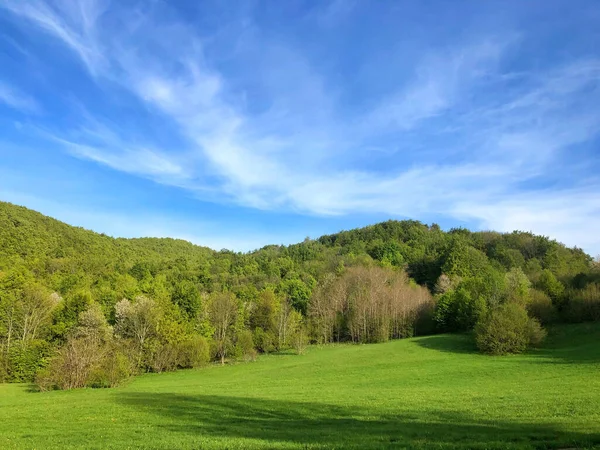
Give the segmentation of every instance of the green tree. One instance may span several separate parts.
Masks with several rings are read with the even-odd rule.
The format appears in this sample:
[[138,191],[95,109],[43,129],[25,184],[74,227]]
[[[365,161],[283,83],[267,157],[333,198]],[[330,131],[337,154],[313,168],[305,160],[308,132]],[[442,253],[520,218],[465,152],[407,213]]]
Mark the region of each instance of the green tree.
[[480,318],[487,311],[487,305],[484,298],[480,296],[471,294],[471,292],[463,286],[459,286],[456,290],[451,290],[442,295],[438,300],[434,314],[434,319],[440,331],[466,331],[472,329]]
[[236,317],[238,312],[238,305],[237,300],[233,294],[229,292],[222,292],[220,293],[215,293],[210,297],[208,309],[208,314],[210,322],[214,329],[214,334],[213,338],[216,345],[216,355],[220,360],[222,365],[224,364],[234,337],[234,325],[236,321]]
[[290,279],[281,283],[279,289],[289,300],[293,308],[305,315],[306,315],[309,299],[311,295],[311,290],[302,280],[296,279]]
[[509,302],[492,309],[480,319],[475,328],[476,343],[481,352],[494,355],[500,355],[523,352],[530,345],[537,345],[544,339],[545,333],[537,320],[528,317],[527,312],[523,306],[517,303]]
[[507,300],[525,305],[530,302],[530,293],[531,283],[520,267],[514,267],[505,276],[506,292]]
[[560,304],[565,289],[564,286],[549,269],[544,269],[541,273],[537,284],[537,288],[548,294],[555,304]]
[[486,269],[489,264],[489,260],[484,253],[472,247],[462,239],[458,238],[453,242],[442,266],[442,272],[450,276],[455,276],[463,278],[478,276],[482,271]]
[[199,288],[192,282],[188,280],[183,280],[174,284],[172,292],[172,301],[179,306],[182,310],[189,318],[196,317],[202,306],[202,299]]

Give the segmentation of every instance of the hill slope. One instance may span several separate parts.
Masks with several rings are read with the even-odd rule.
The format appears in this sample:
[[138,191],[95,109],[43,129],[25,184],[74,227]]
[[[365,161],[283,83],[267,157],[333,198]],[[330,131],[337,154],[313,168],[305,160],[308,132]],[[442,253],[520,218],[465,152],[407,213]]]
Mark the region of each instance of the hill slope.
[[268,355],[253,363],[143,376],[116,390],[88,390],[29,393],[25,385],[0,385],[0,447],[5,448],[395,448],[501,449],[514,448],[585,448],[600,444],[600,379],[597,375],[600,368],[600,325],[562,325],[552,329],[545,348],[523,355],[503,358],[489,357],[472,353],[469,337],[462,335],[439,335],[365,346],[346,345],[310,348],[306,355]]
[[[268,246],[245,255],[226,251],[217,252],[185,241],[165,238],[117,239],[80,228],[73,227],[23,207],[0,201],[0,270],[19,265],[35,268],[39,277],[44,277],[48,272],[61,271],[65,272],[86,271],[98,275],[111,270],[121,273],[131,272],[136,263],[142,263],[154,275],[165,268],[166,262],[200,272],[196,278],[209,291],[224,286],[233,287],[249,282],[261,286],[287,278],[297,277],[310,285],[311,277],[318,280],[325,273],[335,271],[340,264],[360,264],[374,261],[405,268],[416,281],[432,288],[440,274],[449,267],[446,263],[458,250],[455,243],[459,240],[472,250],[472,254],[454,255],[463,259],[486,258],[500,271],[519,266],[529,274],[544,269],[550,269],[562,282],[569,282],[576,274],[588,272],[591,258],[580,249],[570,249],[555,241],[527,232],[517,232],[505,234],[493,232],[471,232],[462,228],[445,232],[436,225],[428,226],[416,221],[389,221],[359,229],[342,232],[288,246]],[[60,291],[60,286],[50,286]]]
[[[486,310],[515,297],[522,306],[533,304],[529,312],[543,322],[600,320],[600,270],[582,250],[565,246],[548,238],[528,233],[471,232],[465,229],[443,230],[414,221],[390,221],[288,246],[268,246],[247,254],[213,250],[174,239],[117,239],[65,224],[22,207],[0,202],[0,381],[31,381],[67,343],[90,332],[77,328],[86,323],[99,327],[94,331],[120,339],[117,348],[134,348],[138,356],[124,355],[134,364],[134,372],[169,370],[198,365],[185,356],[185,348],[194,347],[200,355],[209,347],[212,353],[203,358],[243,358],[309,341],[322,343],[336,341],[375,342],[440,331],[470,331]],[[130,329],[146,307],[150,339]],[[117,304],[121,305],[121,327],[117,322]]]
[[28,261],[43,258],[58,259],[78,257],[85,254],[88,259],[105,258],[123,259],[140,258],[155,259],[160,258],[175,258],[185,256],[206,257],[214,252],[210,249],[197,246],[185,241],[165,238],[116,239],[81,228],[71,226],[57,220],[20,206],[0,202],[0,261],[21,259]]

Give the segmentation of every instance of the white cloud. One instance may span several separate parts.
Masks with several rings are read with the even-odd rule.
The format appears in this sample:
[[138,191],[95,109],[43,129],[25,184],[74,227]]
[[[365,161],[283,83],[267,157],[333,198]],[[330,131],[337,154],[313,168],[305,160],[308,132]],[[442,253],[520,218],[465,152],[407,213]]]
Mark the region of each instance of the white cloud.
[[416,68],[416,76],[415,80],[399,92],[383,102],[367,116],[366,125],[371,133],[374,128],[388,127],[392,126],[406,131],[415,127],[422,121],[439,115],[452,106],[465,91],[482,77],[486,76],[488,71],[497,65],[499,59],[505,51],[511,40],[505,40],[501,43],[490,40],[471,46],[458,49],[452,49],[447,52],[427,55],[421,65]]
[[41,109],[38,103],[30,96],[21,92],[15,88],[1,81],[0,82],[0,103],[3,103],[12,108],[28,113],[38,113]]
[[130,173],[157,176],[157,177],[166,176],[181,178],[185,178],[186,172],[182,166],[176,163],[170,158],[145,148],[121,150],[117,152],[103,150],[65,141],[61,141],[66,145],[70,147],[74,155],[107,165],[112,168]]
[[453,207],[452,215],[461,219],[471,218],[477,221],[482,228],[508,232],[515,230],[530,231],[551,237],[570,246],[576,246],[583,248],[594,256],[600,254],[600,239],[598,235],[598,221],[600,217],[600,184],[584,189],[573,189],[561,191],[543,191],[514,195],[510,198],[500,199],[489,203],[485,202],[458,201]]
[[78,55],[93,73],[102,62],[104,58],[95,40],[96,26],[97,21],[102,15],[107,5],[105,1],[95,0],[78,1],[74,0],[61,0],[50,2],[42,0],[30,0],[26,1],[16,0],[0,0],[0,5],[13,13],[29,20],[47,32],[54,35]]
[[[125,29],[107,26],[112,11],[102,2],[0,0],[1,5],[65,43],[82,61],[95,78],[126,88],[151,110],[177,126],[190,145],[183,150],[142,145],[120,135],[116,127],[99,126],[92,116],[65,135],[56,136],[72,154],[117,169],[188,189],[201,197],[264,209],[287,208],[305,213],[328,215],[364,212],[416,217],[433,214],[473,220],[486,227],[503,229],[527,228],[572,242],[575,235],[590,249],[600,248],[600,238],[593,238],[588,224],[600,219],[596,201],[597,185],[579,186],[574,179],[567,188],[548,190],[535,189],[537,178],[547,173],[573,145],[584,143],[599,135],[600,119],[596,106],[600,101],[600,60],[594,59],[577,61],[540,73],[507,74],[502,71],[503,58],[517,40],[513,35],[496,37],[455,48],[423,53],[423,60],[414,66],[415,77],[365,113],[350,118],[336,110],[336,93],[306,60],[290,49],[262,42],[259,52],[267,55],[261,66],[269,107],[261,113],[250,114],[230,87],[227,78],[206,61],[202,39],[181,20],[147,10],[117,11],[128,19]],[[352,148],[370,148],[383,133],[392,135],[398,156],[414,156],[395,168],[389,158],[374,169],[343,164]],[[437,137],[423,155],[441,155],[437,160],[409,154],[422,137]],[[352,3],[332,2],[331,12],[336,14]],[[522,81],[518,90],[505,83],[511,76]],[[372,151],[363,155],[366,162],[376,157]],[[527,195],[520,193],[525,182],[530,184]],[[587,199],[576,207],[578,197]],[[569,235],[569,228],[580,230]]]

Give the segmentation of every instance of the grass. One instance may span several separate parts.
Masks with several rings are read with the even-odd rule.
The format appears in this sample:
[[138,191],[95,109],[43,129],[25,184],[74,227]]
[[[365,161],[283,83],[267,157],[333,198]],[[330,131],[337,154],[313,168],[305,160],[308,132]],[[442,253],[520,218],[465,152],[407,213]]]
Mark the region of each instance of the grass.
[[267,355],[256,362],[172,373],[143,375],[116,389],[34,393],[28,385],[0,385],[0,448],[224,448],[233,449],[266,448],[587,448],[600,447],[600,323],[553,327],[545,347],[524,355],[504,357],[491,357],[475,354],[469,336],[449,335],[425,337],[374,345],[311,347],[306,355]]

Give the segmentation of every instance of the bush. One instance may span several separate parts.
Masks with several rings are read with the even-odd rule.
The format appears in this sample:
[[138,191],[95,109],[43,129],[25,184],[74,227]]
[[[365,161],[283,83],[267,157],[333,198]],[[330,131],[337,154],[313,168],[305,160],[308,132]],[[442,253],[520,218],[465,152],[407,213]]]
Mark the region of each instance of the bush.
[[124,380],[132,375],[132,362],[123,352],[118,349],[113,347],[110,352],[106,353],[99,366],[92,370],[87,384],[88,386],[98,388],[108,388],[117,386]]
[[236,348],[236,356],[245,360],[246,361],[251,361],[256,360],[257,352],[254,346],[254,342],[252,333],[248,330],[244,329],[245,330],[240,331],[237,337]]
[[37,386],[38,390],[43,392],[56,389],[59,389],[55,381],[55,379],[49,367],[45,367],[47,368],[40,369],[37,374],[35,380],[35,385]]
[[43,391],[56,389],[65,390],[86,387],[114,387],[124,379],[130,376],[132,372],[132,365],[129,358],[113,344],[100,344],[98,340],[90,337],[76,338],[71,337],[50,362],[48,366],[38,371],[35,382],[39,389]]
[[253,339],[256,346],[261,352],[265,353],[269,353],[275,351],[276,347],[275,343],[276,341],[275,335],[271,331],[266,332],[261,328],[259,327],[254,330]]
[[537,320],[529,317],[524,307],[515,303],[510,302],[501,305],[489,311],[477,324],[475,328],[476,343],[481,352],[493,355],[502,355],[523,352],[530,345],[537,345],[544,339],[545,333]]
[[460,285],[456,290],[451,290],[439,297],[434,314],[434,319],[439,330],[444,332],[463,331],[467,331],[473,329],[479,318],[483,316],[487,308],[486,304],[482,297],[472,293],[464,287]]
[[563,309],[563,314],[566,320],[570,322],[600,321],[600,284],[596,283],[588,284],[584,289],[578,290],[573,290],[568,292],[568,296]]
[[143,360],[143,355],[140,355],[140,350],[132,340],[117,337],[113,337],[110,342],[111,346],[119,351],[128,361],[131,373],[130,375],[137,375],[145,371],[146,367],[141,361]]
[[300,355],[304,353],[308,344],[308,335],[304,326],[300,326],[295,330],[290,339],[293,347],[295,349],[296,353]]
[[165,344],[163,345],[159,345],[152,354],[150,361],[150,368],[155,372],[159,373],[167,371],[173,371],[178,367],[179,353],[179,348],[174,344]]
[[71,389],[85,387],[89,382],[92,371],[97,368],[104,356],[104,353],[96,340],[88,338],[70,338],[51,361],[47,369],[39,371],[36,379],[36,383],[41,390],[62,389]]
[[532,347],[536,347],[540,345],[546,337],[547,333],[543,327],[541,326],[540,322],[535,319],[530,318],[527,323],[527,329],[526,329],[528,340],[528,345]]
[[12,382],[30,382],[34,380],[37,372],[45,367],[47,363],[47,359],[51,353],[50,345],[46,341],[37,340],[29,343],[19,343],[11,347],[5,363],[8,380]]
[[207,364],[210,359],[210,349],[209,344],[205,338],[201,336],[196,336],[179,344],[179,353],[178,364],[180,368],[196,368]]
[[530,316],[536,319],[543,324],[547,324],[555,322],[557,318],[557,312],[550,297],[545,293],[541,291],[533,289],[530,294],[530,300],[527,305],[527,310]]

